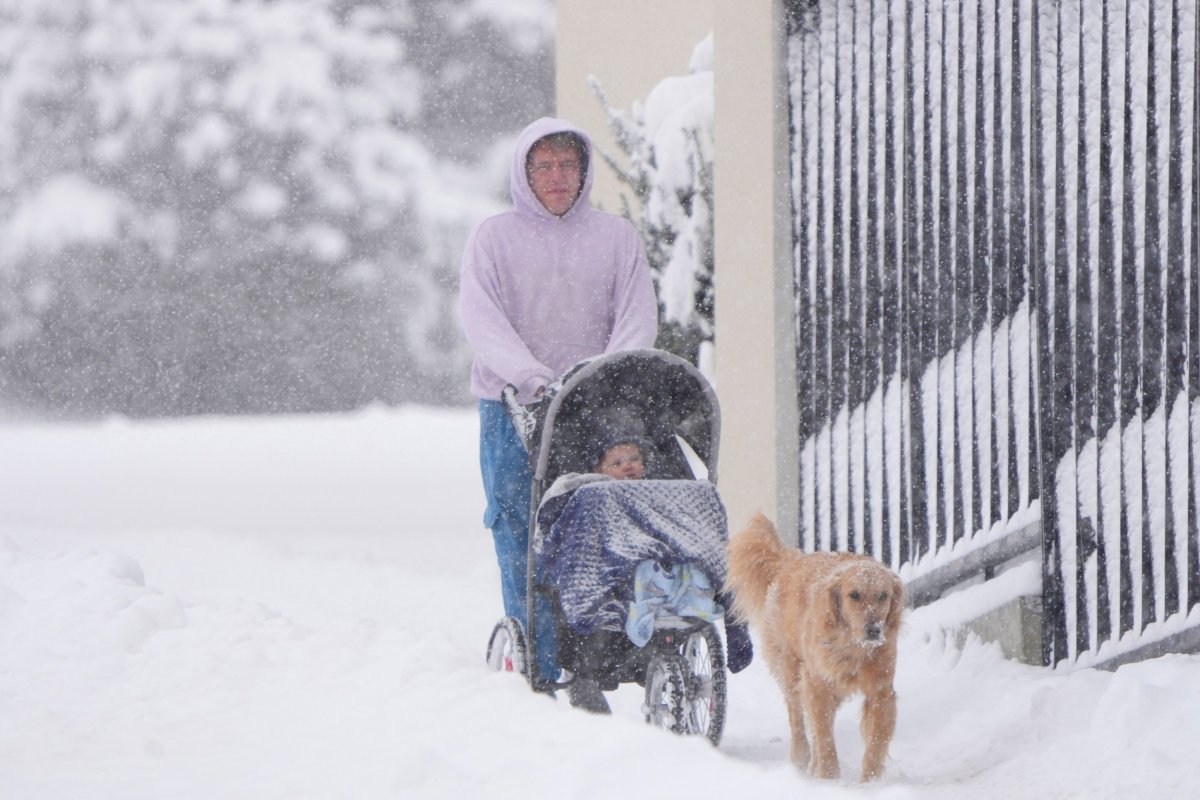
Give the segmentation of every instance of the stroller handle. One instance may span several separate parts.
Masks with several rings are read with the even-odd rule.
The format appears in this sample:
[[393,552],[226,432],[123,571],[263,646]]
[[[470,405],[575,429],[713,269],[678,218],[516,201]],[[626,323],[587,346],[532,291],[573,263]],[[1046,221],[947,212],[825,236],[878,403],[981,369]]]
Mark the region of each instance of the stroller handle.
[[[532,442],[537,425],[537,416],[531,408],[521,404],[517,399],[518,389],[511,383],[505,386],[501,393],[501,398],[525,448],[527,453],[531,453],[533,446]],[[537,407],[545,402],[546,394],[534,403],[532,407]]]

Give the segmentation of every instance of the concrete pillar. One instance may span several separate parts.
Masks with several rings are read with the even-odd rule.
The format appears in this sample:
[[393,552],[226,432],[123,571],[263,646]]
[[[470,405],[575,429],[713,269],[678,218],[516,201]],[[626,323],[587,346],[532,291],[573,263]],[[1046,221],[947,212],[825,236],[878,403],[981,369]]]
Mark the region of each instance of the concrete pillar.
[[796,397],[794,295],[793,290],[785,16],[782,0],[748,0],[736,3],[716,2],[714,46],[715,121],[715,190],[716,382],[723,413],[721,491],[735,532],[756,509],[772,517],[786,541],[798,542],[798,413]]

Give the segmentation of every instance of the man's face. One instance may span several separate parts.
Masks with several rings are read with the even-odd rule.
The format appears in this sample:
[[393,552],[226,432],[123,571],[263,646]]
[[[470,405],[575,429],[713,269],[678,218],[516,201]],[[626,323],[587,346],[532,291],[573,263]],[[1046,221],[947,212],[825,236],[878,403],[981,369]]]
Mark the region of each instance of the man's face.
[[532,148],[528,162],[529,183],[536,197],[552,215],[561,216],[570,210],[578,196],[582,182],[581,164],[576,150],[573,146],[557,147],[542,141]]

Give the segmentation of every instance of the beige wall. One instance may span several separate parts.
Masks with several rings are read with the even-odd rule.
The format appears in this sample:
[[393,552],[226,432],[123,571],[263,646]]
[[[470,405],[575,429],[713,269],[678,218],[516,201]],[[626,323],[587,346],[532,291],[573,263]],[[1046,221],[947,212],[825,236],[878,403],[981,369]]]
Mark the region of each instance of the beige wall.
[[794,294],[792,284],[790,176],[785,61],[785,19],[781,0],[749,0],[739,3],[717,2],[714,44],[715,142],[714,171],[716,382],[726,424],[722,437],[721,491],[735,529],[757,509],[771,517],[787,541],[798,542],[798,412],[796,398]]
[[[785,539],[797,541],[797,411],[795,398],[793,294],[791,288],[791,236],[782,0],[604,0],[558,0],[557,69],[558,114],[586,128],[605,151],[614,152],[601,107],[587,87],[588,74],[600,79],[614,107],[628,110],[664,78],[686,73],[694,45],[714,30],[716,319],[715,385],[722,407],[720,489],[735,531],[758,509],[776,520]],[[595,198],[605,207],[616,211],[615,180],[604,168],[597,173]]]
[[[643,100],[660,80],[668,76],[686,74],[694,47],[713,30],[713,3],[694,0],[558,0],[556,51],[557,115],[578,124],[592,136],[600,150],[626,163],[608,129],[603,107],[588,87],[588,77],[599,79],[612,107],[630,113],[634,102]],[[606,164],[597,170],[593,191],[593,204],[619,213],[621,186]]]

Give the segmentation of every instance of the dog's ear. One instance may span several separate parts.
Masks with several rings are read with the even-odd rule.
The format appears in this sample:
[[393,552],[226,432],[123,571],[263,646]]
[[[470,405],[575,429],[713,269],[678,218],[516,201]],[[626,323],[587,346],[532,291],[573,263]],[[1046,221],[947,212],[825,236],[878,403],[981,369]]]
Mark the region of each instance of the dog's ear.
[[844,619],[842,615],[841,584],[839,580],[829,580],[826,588],[826,592],[828,604],[827,613],[827,626],[831,628],[838,627],[844,625]]
[[892,579],[893,585],[891,595],[891,605],[885,623],[886,627],[890,634],[895,634],[899,629],[904,606],[904,587],[902,581],[894,575]]

